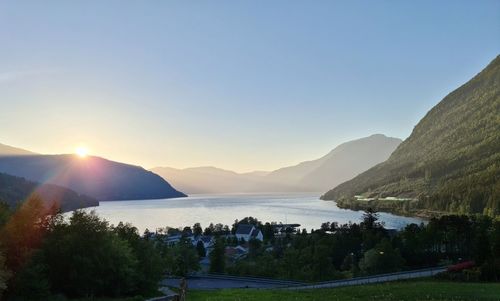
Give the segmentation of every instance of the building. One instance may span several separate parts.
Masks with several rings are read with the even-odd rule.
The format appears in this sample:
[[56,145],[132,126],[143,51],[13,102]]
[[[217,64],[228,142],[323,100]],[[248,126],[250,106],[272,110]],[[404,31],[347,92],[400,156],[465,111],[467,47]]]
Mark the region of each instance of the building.
[[182,235],[178,234],[174,235],[171,235],[167,236],[165,240],[164,240],[167,245],[172,246],[173,246],[180,242]]
[[242,240],[242,239],[247,242],[251,240],[252,239],[256,239],[262,241],[263,241],[263,235],[261,230],[250,224],[239,224],[238,226],[235,234],[238,240]]
[[237,246],[235,247],[226,247],[225,250],[225,254],[226,258],[231,259],[229,260],[235,261],[244,257],[247,256],[248,252],[248,249],[242,246]]
[[190,237],[192,241],[193,246],[196,246],[200,240],[202,242],[205,249],[207,249],[213,247],[215,240],[213,236],[201,235],[203,236],[195,236],[197,237],[192,236]]

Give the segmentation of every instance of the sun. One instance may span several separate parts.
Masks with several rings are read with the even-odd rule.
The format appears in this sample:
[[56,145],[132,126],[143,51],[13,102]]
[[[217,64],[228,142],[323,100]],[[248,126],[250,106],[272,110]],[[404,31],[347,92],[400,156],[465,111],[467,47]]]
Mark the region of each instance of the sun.
[[83,158],[87,157],[88,153],[88,148],[87,148],[83,146],[80,146],[75,148],[75,154],[81,158]]

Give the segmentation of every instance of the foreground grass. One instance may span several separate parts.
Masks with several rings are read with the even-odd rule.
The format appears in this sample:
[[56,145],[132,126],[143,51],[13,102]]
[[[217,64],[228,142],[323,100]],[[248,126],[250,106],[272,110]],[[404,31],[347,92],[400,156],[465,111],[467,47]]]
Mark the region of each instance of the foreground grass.
[[[87,298],[67,299],[66,297],[62,296],[51,296],[45,301],[142,301],[147,300],[143,297],[138,297],[140,296],[134,297],[113,298],[107,298],[103,297],[103,298],[98,297],[94,298]],[[26,301],[28,300],[24,300],[22,301]]]
[[248,301],[252,300],[267,301],[300,301],[345,300],[356,301],[360,300],[401,301],[432,300],[449,301],[482,300],[500,301],[500,283],[467,283],[427,280],[424,281],[410,281],[336,288],[298,291],[280,290],[231,289],[225,290],[201,291],[189,291],[187,300],[192,301]]

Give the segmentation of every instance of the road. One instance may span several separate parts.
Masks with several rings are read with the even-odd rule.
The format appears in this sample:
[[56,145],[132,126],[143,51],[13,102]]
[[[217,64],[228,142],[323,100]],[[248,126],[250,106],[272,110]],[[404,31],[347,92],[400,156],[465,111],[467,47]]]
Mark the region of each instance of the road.
[[446,271],[447,267],[439,267],[437,268],[426,269],[409,271],[387,274],[371,276],[367,277],[360,277],[349,279],[324,282],[307,285],[296,286],[286,288],[292,290],[314,289],[323,288],[332,288],[337,287],[357,285],[386,282],[418,278],[429,277],[433,276],[441,272]]
[[[304,283],[293,281],[286,281],[273,279],[250,277],[242,277],[222,275],[204,275],[202,276],[192,276],[187,279],[189,289],[198,290],[220,289],[237,288],[253,288],[260,289],[281,288],[300,285],[304,285]],[[168,278],[163,280],[161,284],[170,287],[179,287],[180,282],[180,278]]]
[[[196,290],[224,289],[233,288],[277,289],[301,290],[306,289],[329,288],[354,285],[358,285],[393,281],[426,277],[430,277],[446,270],[446,267],[433,268],[401,272],[395,273],[341,280],[330,281],[312,284],[305,284],[300,282],[261,278],[249,277],[241,277],[221,275],[213,275],[195,276],[187,278],[189,289]],[[162,281],[163,286],[178,287],[180,282],[180,278],[168,278]]]

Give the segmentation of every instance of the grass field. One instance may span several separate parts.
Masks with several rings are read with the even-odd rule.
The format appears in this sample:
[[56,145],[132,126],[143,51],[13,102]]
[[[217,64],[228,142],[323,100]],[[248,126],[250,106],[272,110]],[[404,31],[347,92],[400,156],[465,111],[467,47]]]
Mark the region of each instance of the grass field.
[[203,291],[191,291],[188,293],[187,300],[192,301],[247,301],[251,300],[266,301],[320,301],[324,300],[353,301],[363,300],[398,301],[434,300],[459,301],[472,300],[483,301],[500,301],[500,283],[465,283],[430,280],[424,280],[420,281],[410,281],[336,288],[298,291],[275,290],[233,289],[225,290]]

